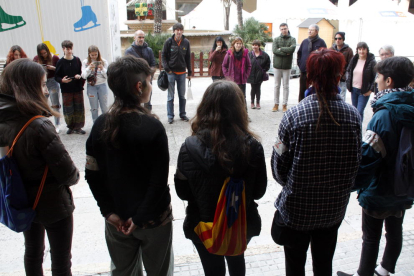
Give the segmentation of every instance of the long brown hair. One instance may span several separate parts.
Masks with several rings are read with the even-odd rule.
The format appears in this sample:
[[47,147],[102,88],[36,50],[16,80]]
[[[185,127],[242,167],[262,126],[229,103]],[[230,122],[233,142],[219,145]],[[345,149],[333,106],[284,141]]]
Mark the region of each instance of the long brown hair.
[[[37,49],[38,61],[39,64],[47,64],[52,65],[52,55],[48,47],[45,43],[41,43],[37,45]],[[41,51],[44,50],[47,52],[47,57],[45,60],[41,54]]]
[[8,64],[14,61],[14,52],[19,50],[21,58],[27,58],[27,56],[23,49],[18,45],[13,45],[10,49],[6,59],[6,64]]
[[248,128],[248,117],[243,94],[239,87],[233,82],[227,81],[219,81],[211,84],[207,89],[199,106],[198,106],[196,115],[191,124],[192,131],[192,135],[197,137],[209,146],[216,157],[220,165],[230,173],[233,173],[234,165],[238,161],[242,161],[245,165],[248,161],[250,151],[249,140],[258,137]]
[[[46,98],[43,93],[42,86],[43,79],[46,74],[46,72],[41,65],[26,58],[16,60],[7,66],[2,73],[0,80],[0,93],[12,96],[16,99],[17,108],[23,115],[29,117],[39,115],[47,116],[48,117],[52,115],[56,116],[60,116],[58,112],[53,111],[47,102]],[[31,76],[27,78],[21,77],[24,75]]]
[[98,47],[94,45],[92,45],[88,47],[88,64],[91,64],[92,61],[90,57],[90,53],[95,52],[99,53],[98,54],[98,56],[96,60],[97,61],[102,61],[101,55]]
[[119,148],[119,143],[118,139],[119,131],[119,116],[124,113],[133,112],[156,117],[155,115],[151,115],[147,109],[141,106],[142,101],[141,96],[136,89],[136,84],[140,81],[144,89],[147,85],[146,78],[153,73],[153,70],[144,59],[137,58],[131,55],[119,58],[114,62],[110,64],[107,71],[108,79],[108,85],[114,95],[114,102],[110,108],[105,119],[105,126],[102,135],[103,140],[109,145],[115,148]]

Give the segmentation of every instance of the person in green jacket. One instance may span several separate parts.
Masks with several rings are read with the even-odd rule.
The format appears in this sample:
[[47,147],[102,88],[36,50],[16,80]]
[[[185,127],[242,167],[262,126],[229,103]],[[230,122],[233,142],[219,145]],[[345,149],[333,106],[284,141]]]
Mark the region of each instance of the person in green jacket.
[[287,111],[287,106],[289,91],[289,83],[291,70],[292,66],[293,54],[295,50],[296,46],[296,39],[290,35],[287,23],[281,23],[280,26],[281,35],[275,38],[273,42],[273,66],[275,69],[274,78],[275,82],[274,93],[274,106],[272,110],[274,112],[278,111],[279,105],[279,96],[280,92],[281,80],[283,77],[283,112]]

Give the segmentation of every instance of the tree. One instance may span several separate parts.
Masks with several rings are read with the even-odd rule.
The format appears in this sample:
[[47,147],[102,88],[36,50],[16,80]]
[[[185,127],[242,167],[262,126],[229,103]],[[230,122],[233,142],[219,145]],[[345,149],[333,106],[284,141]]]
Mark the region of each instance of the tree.
[[222,1],[225,12],[225,16],[224,21],[225,30],[229,30],[229,23],[230,9],[232,0],[220,0]]
[[242,14],[243,0],[236,0],[237,7],[238,23],[240,28],[243,29],[243,18]]
[[162,0],[155,0],[154,9],[154,34],[160,34],[162,30],[162,9],[163,5]]
[[250,45],[252,41],[257,39],[261,41],[262,42],[268,42],[273,41],[271,37],[268,33],[264,32],[268,30],[268,28],[265,24],[261,23],[252,17],[244,21],[244,26],[245,27],[241,28],[237,24],[233,31],[233,34],[242,38],[245,44]]

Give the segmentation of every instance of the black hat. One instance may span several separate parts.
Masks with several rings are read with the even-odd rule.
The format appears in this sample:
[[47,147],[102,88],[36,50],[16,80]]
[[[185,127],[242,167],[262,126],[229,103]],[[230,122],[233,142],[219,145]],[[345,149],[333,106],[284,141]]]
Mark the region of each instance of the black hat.
[[338,34],[341,36],[344,41],[345,41],[345,32],[336,32],[335,36]]

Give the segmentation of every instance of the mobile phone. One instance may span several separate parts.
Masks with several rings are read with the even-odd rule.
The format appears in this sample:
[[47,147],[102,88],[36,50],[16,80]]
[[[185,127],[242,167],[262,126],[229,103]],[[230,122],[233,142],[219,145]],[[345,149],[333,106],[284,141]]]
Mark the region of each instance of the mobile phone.
[[97,66],[101,64],[101,62],[100,61],[96,61],[94,62],[95,66]]

